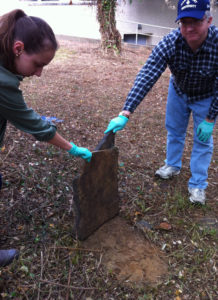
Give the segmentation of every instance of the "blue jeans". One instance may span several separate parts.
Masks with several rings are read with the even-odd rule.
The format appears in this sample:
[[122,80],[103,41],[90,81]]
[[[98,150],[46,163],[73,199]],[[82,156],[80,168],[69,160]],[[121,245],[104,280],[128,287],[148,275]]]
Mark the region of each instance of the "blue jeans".
[[187,128],[191,113],[192,113],[194,125],[194,136],[193,145],[190,162],[190,168],[192,176],[189,180],[188,186],[191,188],[195,188],[206,189],[207,186],[208,170],[211,160],[213,152],[213,140],[212,136],[208,141],[204,142],[200,141],[197,136],[197,127],[206,117],[208,113],[210,105],[212,101],[212,97],[193,103],[188,103],[186,94],[179,96],[175,91],[171,77],[169,85],[166,112],[166,119],[165,124],[167,131],[167,152],[165,161],[167,165],[175,167],[179,169],[182,167],[182,160],[181,162],[184,147]]

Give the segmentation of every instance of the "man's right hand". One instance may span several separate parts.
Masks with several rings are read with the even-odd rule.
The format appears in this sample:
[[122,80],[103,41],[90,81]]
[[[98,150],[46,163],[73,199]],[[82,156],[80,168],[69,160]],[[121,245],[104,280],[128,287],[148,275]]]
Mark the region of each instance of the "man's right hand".
[[103,133],[108,133],[109,131],[113,131],[113,133],[115,133],[120,130],[122,130],[125,126],[129,119],[126,117],[122,115],[119,115],[119,116],[111,120],[105,132]]

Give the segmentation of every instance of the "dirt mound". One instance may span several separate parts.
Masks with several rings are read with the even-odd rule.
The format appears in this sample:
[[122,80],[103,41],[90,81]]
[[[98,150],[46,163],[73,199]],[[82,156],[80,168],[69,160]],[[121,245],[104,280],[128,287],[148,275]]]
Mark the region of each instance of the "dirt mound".
[[165,262],[163,255],[159,249],[146,240],[144,236],[138,231],[132,227],[123,219],[118,216],[105,224],[84,242],[83,243],[85,247],[93,249],[99,249],[103,250],[102,262],[110,273],[111,271],[117,278],[120,281],[127,284],[134,284],[140,286],[147,283],[156,285],[161,279],[161,277],[167,273],[167,265]]

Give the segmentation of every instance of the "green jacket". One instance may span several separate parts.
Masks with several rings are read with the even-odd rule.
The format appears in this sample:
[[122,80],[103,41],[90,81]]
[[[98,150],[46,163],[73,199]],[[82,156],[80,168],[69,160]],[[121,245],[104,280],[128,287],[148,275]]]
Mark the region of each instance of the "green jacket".
[[33,109],[27,107],[23,97],[22,92],[19,88],[20,83],[23,79],[23,77],[12,73],[6,69],[0,64],[0,146],[2,145],[5,132],[8,121],[20,130],[33,135],[37,140],[42,141],[48,141],[53,138],[56,132],[56,126],[53,124],[46,121],[42,120],[40,115],[36,113]]

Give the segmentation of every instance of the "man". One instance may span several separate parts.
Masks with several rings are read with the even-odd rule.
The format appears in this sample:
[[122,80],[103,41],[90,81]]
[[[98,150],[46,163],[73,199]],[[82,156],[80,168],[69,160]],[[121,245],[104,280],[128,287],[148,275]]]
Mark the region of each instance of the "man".
[[172,74],[170,78],[166,111],[167,147],[165,165],[156,171],[155,175],[160,177],[166,179],[179,174],[182,164],[181,160],[185,141],[186,132],[190,115],[192,113],[194,124],[194,140],[190,163],[190,167],[192,175],[188,184],[188,190],[190,194],[189,200],[193,203],[205,204],[205,189],[207,188],[208,168],[212,159],[213,145],[212,132],[214,127],[218,109],[218,31],[217,27],[211,25],[212,21],[212,17],[210,13],[210,4],[209,0],[178,0],[178,13],[176,21],[179,23],[179,28],[173,31],[163,38],[153,50],[150,56],[145,64],[138,74],[134,84],[128,95],[122,111],[119,116],[111,120],[105,133],[111,130],[115,132],[124,128],[130,116],[159,78],[168,66]]

